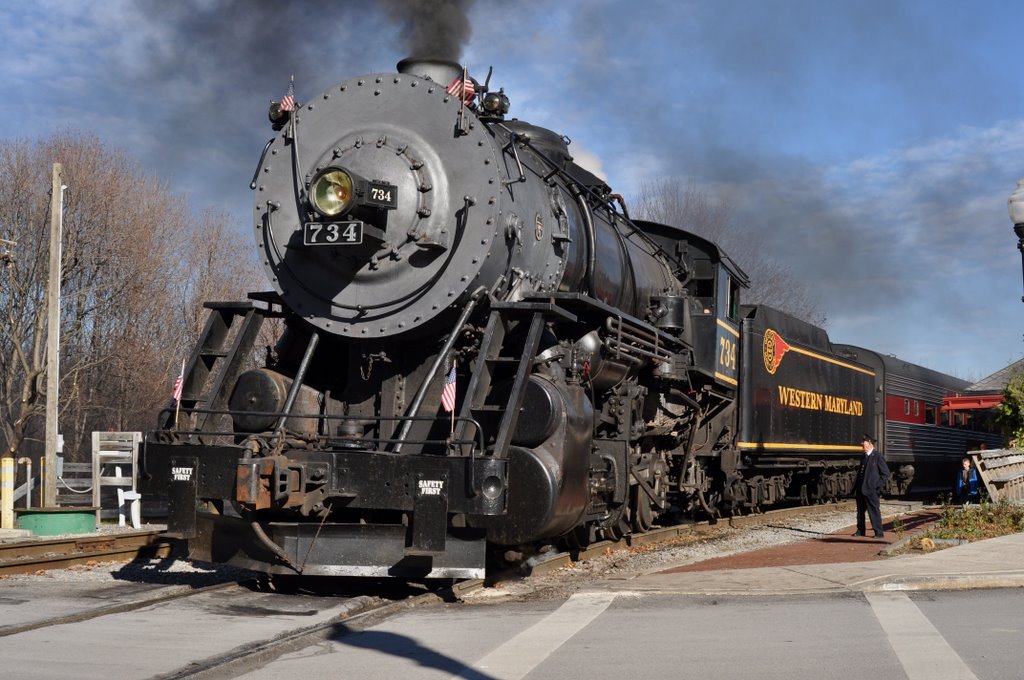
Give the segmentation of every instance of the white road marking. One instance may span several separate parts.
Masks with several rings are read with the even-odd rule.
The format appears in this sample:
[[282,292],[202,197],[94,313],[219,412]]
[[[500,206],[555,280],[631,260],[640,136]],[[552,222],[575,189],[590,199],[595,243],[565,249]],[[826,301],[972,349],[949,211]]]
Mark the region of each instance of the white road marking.
[[874,593],[866,592],[865,595],[906,673],[908,680],[977,680],[977,678],[957,653],[949,645],[940,633],[906,594],[899,592],[884,592]]
[[562,645],[601,614],[616,597],[616,593],[578,593],[571,596],[563,605],[540,621],[504,643],[454,678],[478,677],[480,673],[496,680],[520,680]]

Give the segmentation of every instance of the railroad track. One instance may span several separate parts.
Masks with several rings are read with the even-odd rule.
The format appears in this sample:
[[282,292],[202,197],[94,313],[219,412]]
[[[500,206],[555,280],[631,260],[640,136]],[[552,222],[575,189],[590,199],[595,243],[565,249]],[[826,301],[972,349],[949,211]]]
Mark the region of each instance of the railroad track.
[[[574,562],[591,559],[607,553],[665,542],[680,537],[691,535],[696,531],[709,526],[709,521],[700,522],[653,529],[645,533],[627,536],[617,541],[601,541],[577,552],[564,552],[545,556],[532,562],[529,569],[529,574],[539,576],[551,573],[569,565]],[[855,503],[851,501],[786,508],[754,514],[720,519],[719,523],[734,528],[746,528],[771,524],[794,517],[805,517],[823,513],[855,511]],[[456,586],[459,592],[465,592],[481,585],[468,581]]]
[[141,531],[114,535],[73,537],[60,539],[23,541],[0,544],[0,575],[30,574],[40,570],[63,568],[85,564],[91,561],[130,561],[142,558],[159,558],[171,556],[180,545],[180,541],[167,537],[156,531]]
[[241,588],[240,584],[235,582],[227,582],[196,588],[170,588],[155,594],[144,594],[135,599],[114,604],[94,607],[69,614],[51,617],[25,623],[0,626],[0,638],[43,628],[82,622],[108,615],[130,612],[164,602],[197,595],[234,588]]
[[[170,538],[156,531],[141,531],[116,535],[76,537],[61,539],[24,541],[0,544],[0,576],[14,574],[30,574],[40,570],[64,568],[93,562],[114,561],[169,557],[183,546],[179,539]],[[561,568],[576,560],[587,559],[607,552],[654,544],[690,534],[699,527],[707,527],[707,522],[652,529],[647,533],[628,536],[616,541],[602,541],[578,552],[554,554],[532,561],[528,573],[542,575]],[[788,508],[721,520],[734,528],[755,526],[788,518],[825,512],[852,511],[852,502]],[[460,592],[483,586],[484,580],[463,581],[459,588]]]
[[[255,582],[243,578],[200,587],[191,582],[166,585],[142,581],[115,588],[103,581],[73,582],[35,582],[34,591],[26,592],[21,582],[0,593],[0,600],[7,600],[7,621],[17,617],[17,600],[38,594],[49,600],[34,609],[54,612],[69,609],[73,611],[0,626],[0,657],[15,648],[22,657],[37,647],[39,659],[50,645],[100,650],[110,649],[110,638],[130,640],[139,647],[166,643],[172,637],[184,650],[201,649],[190,658],[132,658],[135,669],[147,668],[140,676],[160,679],[236,677],[230,669],[247,667],[262,659],[271,660],[286,652],[335,637],[341,631],[362,629],[405,608],[442,599],[445,595],[416,586],[390,583],[365,584],[365,592],[355,593],[352,579],[331,594],[281,596],[255,587]],[[242,633],[233,636],[225,633],[226,642],[218,642],[224,621],[233,616],[247,620]],[[80,625],[102,618],[96,625]],[[87,657],[86,661],[93,664],[97,658]],[[122,677],[134,677],[130,671]]]

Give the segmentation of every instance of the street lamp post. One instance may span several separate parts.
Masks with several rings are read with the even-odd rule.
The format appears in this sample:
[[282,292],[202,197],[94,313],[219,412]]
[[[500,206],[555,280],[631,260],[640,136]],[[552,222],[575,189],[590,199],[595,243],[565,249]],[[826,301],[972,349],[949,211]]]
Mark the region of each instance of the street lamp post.
[[[1018,238],[1018,250],[1020,251],[1022,259],[1022,272],[1024,272],[1024,177],[1018,180],[1016,189],[1010,196],[1008,200],[1008,210],[1010,218],[1014,225],[1014,231]],[[1024,296],[1022,296],[1022,302],[1024,302]]]

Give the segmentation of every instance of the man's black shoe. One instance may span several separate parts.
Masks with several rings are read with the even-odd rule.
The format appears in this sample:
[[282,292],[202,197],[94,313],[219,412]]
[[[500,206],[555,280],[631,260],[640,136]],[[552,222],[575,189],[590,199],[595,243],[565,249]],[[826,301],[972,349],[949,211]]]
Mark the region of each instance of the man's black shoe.
[[876,532],[874,535],[875,538],[884,538],[885,536],[885,534],[881,532]]
[[866,533],[858,531],[853,534],[854,537],[864,537]]

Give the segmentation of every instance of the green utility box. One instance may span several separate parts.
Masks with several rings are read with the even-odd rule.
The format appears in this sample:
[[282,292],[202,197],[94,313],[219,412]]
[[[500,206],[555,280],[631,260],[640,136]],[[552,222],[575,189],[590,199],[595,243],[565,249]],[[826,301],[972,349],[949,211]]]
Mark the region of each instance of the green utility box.
[[17,528],[28,530],[35,536],[50,536],[66,534],[88,534],[96,532],[96,507],[49,507],[47,508],[15,508],[16,522]]

